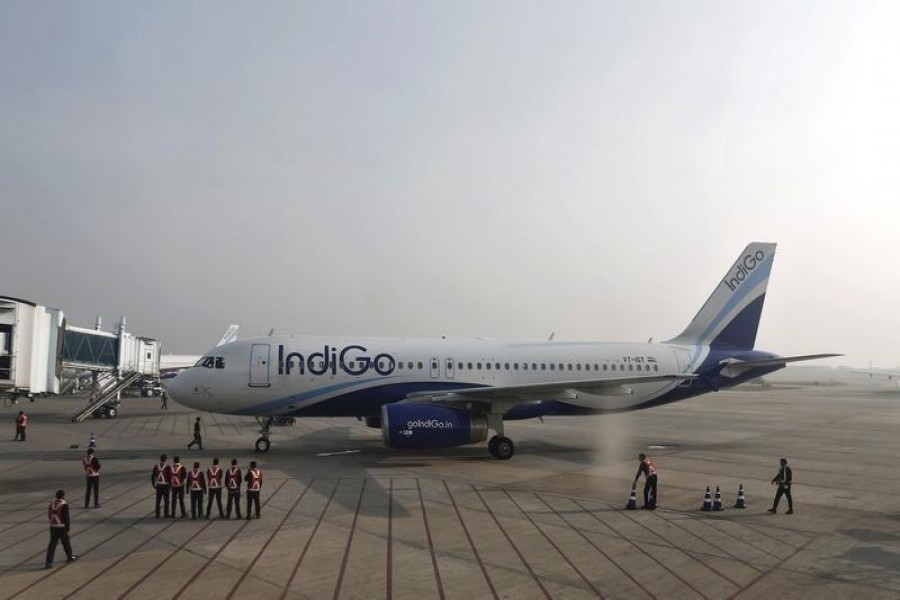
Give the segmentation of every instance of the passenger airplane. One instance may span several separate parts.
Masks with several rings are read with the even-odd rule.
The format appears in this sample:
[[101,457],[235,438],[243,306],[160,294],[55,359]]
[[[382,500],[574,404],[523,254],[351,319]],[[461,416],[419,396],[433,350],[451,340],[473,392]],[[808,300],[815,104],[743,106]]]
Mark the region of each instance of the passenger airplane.
[[516,452],[513,442],[504,435],[504,421],[555,415],[581,415],[634,410],[656,406],[742,383],[784,367],[789,362],[836,356],[829,354],[783,357],[753,349],[776,245],[771,243],[752,243],[743,251],[683,333],[664,343],[636,343],[472,340],[274,336],[234,341],[216,348],[167,384],[172,399],[195,409],[226,414],[256,416],[264,424],[255,449],[263,453],[269,449],[270,424],[275,416],[358,416],[371,427],[380,428],[385,445],[398,448],[452,447],[482,442],[493,431],[488,447],[491,456],[508,460]]

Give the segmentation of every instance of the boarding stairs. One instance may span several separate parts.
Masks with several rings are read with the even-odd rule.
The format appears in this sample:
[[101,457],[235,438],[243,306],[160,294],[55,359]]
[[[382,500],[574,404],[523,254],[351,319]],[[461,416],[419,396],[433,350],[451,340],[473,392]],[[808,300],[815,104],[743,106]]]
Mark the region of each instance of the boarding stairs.
[[110,404],[116,401],[118,396],[121,391],[143,376],[141,372],[126,372],[122,373],[114,372],[108,374],[100,380],[88,400],[77,408],[76,415],[71,418],[72,422],[79,422],[93,414],[98,414]]

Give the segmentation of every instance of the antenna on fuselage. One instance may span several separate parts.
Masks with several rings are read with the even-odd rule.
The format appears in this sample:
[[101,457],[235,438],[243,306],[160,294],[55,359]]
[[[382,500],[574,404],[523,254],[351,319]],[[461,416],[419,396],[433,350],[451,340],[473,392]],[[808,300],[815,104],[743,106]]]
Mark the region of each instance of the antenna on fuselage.
[[552,341],[553,340],[555,335],[555,331],[552,331],[549,336],[548,339],[548,341]]
[[276,328],[272,327],[269,332],[268,334],[268,338],[269,337],[273,336],[275,329]]

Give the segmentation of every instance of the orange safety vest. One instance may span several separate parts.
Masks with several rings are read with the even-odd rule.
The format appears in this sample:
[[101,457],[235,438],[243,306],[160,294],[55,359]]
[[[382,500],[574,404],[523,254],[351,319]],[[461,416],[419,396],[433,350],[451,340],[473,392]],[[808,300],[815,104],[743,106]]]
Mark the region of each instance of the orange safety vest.
[[262,478],[261,472],[257,469],[251,469],[249,472],[250,478],[250,482],[248,487],[248,491],[260,491],[261,488]]
[[226,483],[227,487],[231,490],[235,490],[239,489],[240,485],[240,471],[239,467],[230,467],[226,479]]
[[175,488],[179,488],[183,486],[183,474],[184,468],[181,464],[176,464],[172,466],[171,473],[171,487]]
[[48,506],[48,516],[51,528],[65,528],[65,523],[62,517],[62,508],[66,505],[66,501],[63,499],[56,499]]
[[208,485],[210,489],[218,489],[222,487],[221,483],[222,477],[222,471],[217,465],[208,469],[207,473],[208,481]]
[[165,476],[165,472],[168,467],[167,463],[161,463],[158,465],[158,469],[156,481],[157,485],[161,485],[163,486],[168,485]]
[[203,476],[202,472],[198,471],[191,471],[188,475],[189,484],[192,491],[203,491]]
[[99,477],[99,472],[94,466],[94,457],[90,455],[83,457],[83,465],[85,472],[85,477]]

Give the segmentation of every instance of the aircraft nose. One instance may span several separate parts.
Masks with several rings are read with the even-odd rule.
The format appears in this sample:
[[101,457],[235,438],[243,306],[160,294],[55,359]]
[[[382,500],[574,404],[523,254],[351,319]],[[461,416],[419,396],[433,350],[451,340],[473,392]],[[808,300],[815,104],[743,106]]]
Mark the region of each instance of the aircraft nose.
[[170,398],[176,401],[181,402],[185,394],[185,382],[187,378],[185,373],[178,374],[174,374],[171,376],[161,380],[162,384]]

